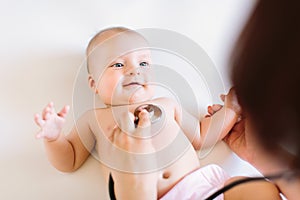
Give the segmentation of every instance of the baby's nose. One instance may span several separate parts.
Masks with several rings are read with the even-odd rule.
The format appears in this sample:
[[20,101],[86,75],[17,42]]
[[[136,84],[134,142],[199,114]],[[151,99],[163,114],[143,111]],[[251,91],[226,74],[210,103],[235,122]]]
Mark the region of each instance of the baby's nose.
[[140,75],[140,66],[137,66],[133,64],[133,65],[128,66],[127,73],[129,75]]

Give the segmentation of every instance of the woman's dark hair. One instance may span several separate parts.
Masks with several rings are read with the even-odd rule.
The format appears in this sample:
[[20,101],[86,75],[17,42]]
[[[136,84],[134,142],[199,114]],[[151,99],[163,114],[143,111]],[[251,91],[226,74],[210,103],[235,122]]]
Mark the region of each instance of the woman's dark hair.
[[263,0],[258,2],[248,22],[244,28],[233,52],[231,60],[232,72],[232,79],[240,103],[251,123],[256,131],[257,137],[266,148],[273,152],[282,147],[296,154],[295,167],[300,168],[300,1],[294,0],[289,1],[275,0]]

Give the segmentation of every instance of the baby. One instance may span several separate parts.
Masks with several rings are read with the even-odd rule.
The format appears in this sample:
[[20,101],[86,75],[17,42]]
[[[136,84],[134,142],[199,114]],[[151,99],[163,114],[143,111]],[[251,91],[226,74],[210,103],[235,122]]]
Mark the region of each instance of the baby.
[[[196,194],[195,198],[203,198],[224,184],[228,177],[220,168],[214,165],[200,168],[199,160],[196,151],[205,145],[213,145],[227,134],[237,121],[241,111],[234,94],[234,90],[230,90],[229,94],[225,97],[224,106],[213,115],[205,118],[200,121],[182,110],[175,100],[168,98],[154,98],[154,92],[151,69],[151,56],[150,51],[147,47],[147,41],[135,31],[120,27],[102,30],[90,42],[87,48],[88,78],[89,86],[106,106],[105,108],[97,108],[86,112],[78,119],[74,127],[69,134],[65,136],[61,132],[69,107],[66,106],[56,114],[53,103],[48,104],[41,115],[35,115],[35,121],[41,129],[36,138],[43,138],[48,158],[57,169],[64,172],[73,172],[82,165],[93,150],[97,151],[100,160],[104,165],[102,166],[105,179],[110,186],[110,194],[112,199],[155,199],[186,198],[186,196],[178,196],[179,187],[184,187],[188,182],[194,186],[198,184],[197,191],[187,191],[189,196]],[[140,178],[143,184],[136,184],[136,178]],[[211,181],[205,177],[212,176],[215,181]],[[150,184],[144,184],[148,180]]]

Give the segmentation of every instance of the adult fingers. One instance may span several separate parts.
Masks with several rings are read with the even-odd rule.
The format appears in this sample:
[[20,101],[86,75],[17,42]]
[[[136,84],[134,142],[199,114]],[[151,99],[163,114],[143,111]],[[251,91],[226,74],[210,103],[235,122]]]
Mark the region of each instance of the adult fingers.
[[113,132],[111,138],[112,143],[115,143],[119,141],[119,139],[121,131],[119,127],[117,126],[115,126],[113,130]]
[[109,138],[109,139],[113,144],[117,146],[122,147],[130,140],[129,135],[132,135],[135,130],[134,124],[133,122],[134,118],[132,114],[130,116],[130,113],[124,113],[119,116],[121,116],[119,120],[118,118],[118,122],[113,129],[110,137]]
[[[135,150],[136,142],[135,138],[131,136],[127,133],[126,133],[122,130],[116,125],[110,138],[111,141],[113,145],[111,146],[112,148],[112,150],[116,150],[115,147],[117,147],[120,149],[127,151],[134,152]],[[115,156],[117,156],[116,154]]]
[[150,126],[151,122],[150,121],[149,114],[144,108],[139,114],[139,120],[137,126],[139,128],[144,128]]
[[136,130],[135,129],[134,136],[141,138],[143,138],[145,139],[150,137],[151,135],[151,122],[149,114],[146,110],[142,110],[139,114],[139,119]]
[[129,134],[133,134],[135,130],[134,119],[134,115],[130,112],[126,112],[122,114],[120,120],[120,128],[124,133]]
[[225,94],[221,94],[220,97],[223,102],[225,101],[226,95]]

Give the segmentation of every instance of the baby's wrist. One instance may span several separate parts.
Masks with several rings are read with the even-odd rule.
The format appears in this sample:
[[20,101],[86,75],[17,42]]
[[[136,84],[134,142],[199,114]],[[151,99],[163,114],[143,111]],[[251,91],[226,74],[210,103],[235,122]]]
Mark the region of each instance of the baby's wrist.
[[53,142],[57,141],[61,134],[59,134],[55,137],[45,137],[44,140],[46,142],[50,142],[48,143]]

